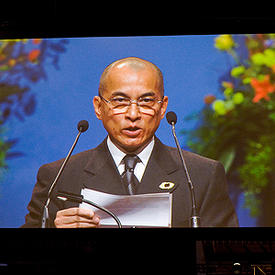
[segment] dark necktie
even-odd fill
[[[122,179],[130,195],[134,195],[136,192],[137,187],[139,183],[138,180],[134,174],[134,170],[136,165],[139,160],[139,157],[136,155],[126,155],[123,160],[125,165],[125,170],[122,174]]]

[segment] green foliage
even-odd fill
[[[9,152],[16,141],[8,140],[8,133],[4,133],[4,123],[12,116],[14,116],[20,120],[23,121],[25,117],[34,113],[36,103],[35,96],[31,91],[31,84],[36,82],[43,78],[45,79],[46,75],[44,66],[49,60],[58,70],[58,63],[59,55],[65,51],[66,40],[60,40],[50,39],[46,40],[40,39],[11,39],[9,40],[0,40],[0,124],[0,180],[5,169],[7,168],[6,161],[8,157],[13,157],[18,156],[22,153],[14,152]]]
[[[215,40],[215,47],[221,51],[225,51],[232,56],[236,63],[231,69],[227,77],[230,81],[222,81],[221,86],[221,92],[219,96],[207,95],[204,100],[206,104],[197,117],[198,123],[194,130],[187,133],[187,144],[191,150],[198,153],[221,161],[224,165],[227,173],[230,174],[231,170],[235,162],[238,162],[238,173],[240,181],[240,186],[244,192],[245,200],[244,206],[250,210],[251,216],[258,216],[260,212],[261,203],[259,195],[270,184],[270,173],[275,170],[275,165],[274,161],[275,155],[275,135],[274,131],[275,127],[275,38],[274,34],[259,34],[255,35],[248,35],[239,46],[230,35],[220,35]],[[244,49],[248,53],[248,58],[243,58],[238,52],[238,47],[243,53]]]
[[[245,72],[245,67],[242,65],[235,67],[231,70],[231,76],[236,77],[238,77]]]

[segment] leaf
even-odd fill
[[[51,43],[50,46],[50,48],[57,52],[61,53],[66,51],[66,49],[62,44],[58,43]]]
[[[7,145],[8,143],[9,148],[15,145],[19,142],[19,139],[17,138],[13,138],[15,139],[10,139],[5,142]]]
[[[6,98],[14,94],[21,94],[27,90],[28,90],[28,88],[22,87],[18,86],[20,85],[16,85],[2,84],[1,82],[0,87],[0,102],[2,102],[6,100]]]
[[[0,71],[5,71],[9,70],[10,67],[7,65],[3,65],[0,67]]]
[[[238,78],[236,77],[238,77],[245,72],[245,68],[242,64],[241,66],[234,67],[231,71],[231,76]]]
[[[260,213],[260,208],[261,202],[259,198],[257,198],[255,194],[250,192],[251,191],[245,191],[244,194],[245,201],[243,207],[249,209],[250,211],[250,216],[253,217],[258,217]]]
[[[260,66],[264,65],[265,63],[265,57],[263,53],[259,52],[251,56],[251,60],[253,64]]]
[[[24,107],[23,109],[25,114],[26,115],[30,115],[34,113],[36,103],[35,96],[33,95],[31,95],[27,103]]]
[[[275,112],[271,113],[267,116],[272,120],[275,121]]]
[[[229,147],[227,150],[222,153],[219,159],[219,160],[223,165],[225,169],[226,174],[229,170],[235,158],[236,152],[236,151],[235,147]]]
[[[8,152],[6,155],[6,159],[9,160],[11,159],[21,157],[26,155],[22,152]]]

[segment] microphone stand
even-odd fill
[[[175,131],[175,123],[173,120],[171,123],[172,127],[172,131],[175,142],[182,161],[183,166],[187,179],[188,182],[191,195],[192,207],[192,213],[190,218],[191,220],[191,227],[196,228],[200,226],[200,218],[197,212],[195,197],[194,191],[194,187],[189,174],[188,171],[183,154],[178,141]]]
[[[50,197],[53,190],[64,169],[75,147],[82,132],[82,129],[79,129],[79,132],[69,152],[67,156],[63,162],[59,170],[57,175],[49,189],[46,203],[44,207],[42,221],[42,228],[46,228],[46,224],[49,217],[48,207],[51,200],[51,197]]]

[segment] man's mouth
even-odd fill
[[[127,135],[125,136],[131,137],[133,138],[138,136],[142,130],[141,128],[137,127],[127,127],[129,128],[125,128],[122,130],[123,134]]]

